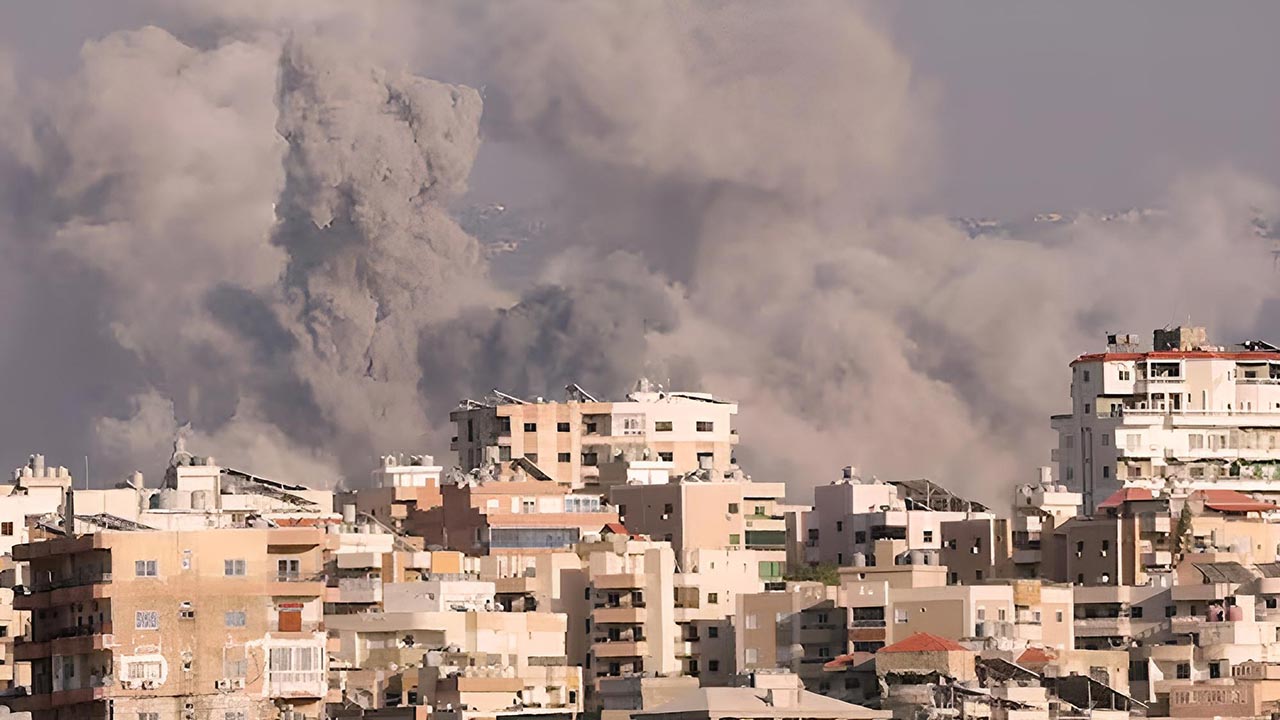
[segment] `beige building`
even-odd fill
[[[35,613],[30,636],[16,645],[17,656],[32,663],[33,693],[18,704],[46,718],[145,717],[196,719],[243,713],[243,718],[276,718],[289,709],[309,718],[319,715],[327,693],[325,635],[321,612],[323,531],[317,528],[209,529],[198,532],[154,531],[139,526],[17,545],[14,558],[31,564],[32,593],[15,598],[15,607]]]
[[[785,669],[799,677],[805,688],[812,692],[827,692],[830,678],[823,670],[823,665],[848,651],[848,609],[837,605],[838,588],[815,582],[788,582],[782,589],[738,596],[735,623],[735,653],[739,674],[762,670]]]
[[[686,552],[699,549],[758,550],[774,551],[775,555],[769,559],[781,563],[786,561],[787,533],[786,514],[797,510],[785,503],[786,483],[753,481],[735,468],[726,471],[708,468],[677,478],[656,477],[647,482],[639,482],[616,486],[611,490],[610,501],[617,511],[620,521],[631,531],[669,542],[683,563]]]
[[[568,387],[565,401],[525,400],[496,392],[483,401],[466,400],[449,416],[458,428],[451,448],[457,452],[458,466],[467,471],[520,458],[526,459],[559,484],[574,488],[607,484],[610,477],[625,476],[625,467],[632,459],[668,462],[672,473],[688,473],[708,463],[720,469],[730,466],[738,437],[731,425],[738,406],[703,393],[666,392],[642,380],[623,401],[600,401],[575,386]],[[509,471],[504,467],[499,470],[504,477]]]
[[[372,472],[370,486],[338,494],[335,511],[346,511],[347,506],[352,506],[357,515],[368,515],[398,531],[404,532],[405,521],[416,511],[426,511],[439,506],[442,501],[440,485],[443,468],[435,464],[431,455],[387,455],[379,458],[379,466]]]
[[[874,718],[889,718],[889,713],[871,709],[816,694],[805,690],[796,676],[788,673],[758,671],[748,675],[749,687],[703,687],[662,704],[632,713],[634,720],[736,720],[752,718],[785,718],[797,720],[870,720]]]

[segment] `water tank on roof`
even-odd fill
[[[195,510],[207,510],[213,506],[211,492],[207,490],[196,490],[191,493],[191,508]]]
[[[348,503],[343,505],[342,510],[343,522],[347,524],[354,524],[356,519],[356,505]]]
[[[921,550],[911,550],[908,554],[908,564],[913,565],[921,565],[925,564],[925,552]]]
[[[865,553],[857,552],[852,554],[851,563],[852,567],[865,567],[867,562]]]
[[[1206,616],[1207,621],[1212,622],[1221,622],[1224,614],[1221,606],[1213,605],[1208,608]]]
[[[189,508],[190,506],[189,492],[170,488],[162,488],[158,495],[157,504],[158,509],[165,510],[175,510]]]
[[[1243,608],[1238,605],[1232,605],[1227,608],[1226,619],[1230,622],[1241,622],[1244,618]]]

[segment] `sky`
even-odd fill
[[[882,477],[929,477],[990,502],[1049,458],[1048,416],[1067,403],[1068,361],[1114,331],[1141,333],[1191,317],[1221,343],[1280,333],[1271,246],[1254,232],[1253,220],[1280,218],[1280,90],[1268,75],[1280,64],[1276,3],[867,3],[818,0],[803,3],[395,2],[256,0],[94,3],[0,3],[0,397],[24,412],[0,414],[0,464],[39,450],[73,468],[90,454],[102,485],[136,467],[155,477],[180,426],[194,449],[261,473],[319,485],[358,484],[379,452],[448,452],[448,409],[493,388],[554,398],[572,381],[601,396],[620,396],[643,374],[673,388],[705,390],[740,401],[741,464],[757,478],[786,480],[796,500],[850,463]],[[971,237],[949,221],[957,215],[1019,220],[1041,211],[1083,212],[1075,222]],[[504,203],[510,225],[529,235],[515,253],[498,254],[467,214],[478,203]],[[1154,207],[1160,213],[1109,219],[1099,212]]]

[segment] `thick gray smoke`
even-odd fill
[[[1169,191],[1164,215],[1111,221],[1085,218],[1027,236],[965,235],[945,220],[909,210],[932,174],[931,91],[876,23],[852,4],[514,2],[497,4],[343,6],[255,3],[185,7],[169,28],[118,33],[86,46],[77,75],[52,88],[28,88],[0,71],[0,251],[0,388],[23,412],[5,414],[3,451],[16,460],[30,449],[90,448],[111,472],[158,465],[178,423],[192,423],[195,445],[236,463],[314,484],[361,476],[374,452],[447,448],[446,414],[456,399],[493,388],[551,397],[572,380],[601,395],[623,392],[639,374],[741,401],[741,458],[756,477],[792,481],[796,499],[851,461],[883,477],[928,476],[990,500],[1047,458],[1047,415],[1066,404],[1068,358],[1098,346],[1104,330],[1138,331],[1191,318],[1225,342],[1254,329],[1276,283],[1251,217],[1280,207],[1274,189],[1229,172],[1189,175]],[[550,228],[544,263],[520,283],[495,288],[478,242],[459,228],[450,212],[462,200],[483,131],[489,139],[535,160]]]

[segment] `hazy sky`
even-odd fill
[[[898,47],[911,59],[918,80],[933,89],[939,104],[935,119],[941,157],[936,186],[923,193],[922,206],[951,213],[1013,215],[1059,208],[1112,208],[1143,204],[1157,198],[1177,175],[1229,166],[1280,183],[1280,87],[1273,74],[1280,65],[1280,45],[1274,38],[1280,23],[1280,3],[1259,0],[1252,2],[1015,2],[972,0],[965,2],[872,3],[871,7],[889,24]],[[67,0],[0,3],[0,45],[13,54],[23,70],[39,74],[73,70],[81,42],[116,29],[134,27],[156,16],[145,2],[102,3]],[[477,192],[487,200],[530,178],[499,144],[485,145],[472,180]]]

